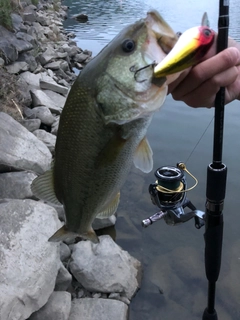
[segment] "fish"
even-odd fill
[[[170,76],[172,74],[176,75],[171,81],[175,80],[178,75],[178,73],[198,63],[204,55],[205,55],[212,45],[215,37],[215,33],[209,26],[209,22],[208,17],[206,11],[202,18],[201,26],[190,28],[180,35],[179,40],[170,52],[159,64],[155,66],[154,71],[154,77],[159,78],[165,77],[166,75]]]
[[[125,28],[95,57],[87,64],[75,81],[70,91],[61,115],[55,149],[55,156],[50,170],[35,179],[31,186],[32,191],[35,196],[51,203],[63,205],[65,213],[65,224],[50,237],[49,241],[69,240],[78,237],[98,244],[98,238],[92,227],[92,223],[95,218],[104,218],[116,213],[120,198],[120,190],[126,180],[132,165],[146,173],[150,172],[153,167],[152,150],[146,137],[147,131],[153,115],[163,105],[167,92],[167,74],[158,78],[157,85],[154,80],[154,66],[166,57],[178,41],[178,37],[156,10],[147,13],[146,17]]]

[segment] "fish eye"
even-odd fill
[[[208,37],[212,34],[211,30],[209,29],[204,29],[204,35]]]
[[[123,41],[122,46],[123,51],[128,53],[132,52],[135,48],[135,42],[131,39],[127,39]]]

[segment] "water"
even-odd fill
[[[116,242],[142,262],[144,270],[143,280],[141,288],[131,303],[129,320],[170,320],[174,319],[183,320],[199,320],[206,305],[207,295],[207,282],[205,277],[204,260],[204,242],[203,238],[204,228],[200,230],[195,229],[193,221],[172,228],[161,221],[143,230],[140,221],[158,210],[151,203],[148,192],[148,185],[154,182],[155,178],[153,173],[146,175],[133,168],[128,180],[123,188],[116,227]],[[77,36],[75,40],[81,48],[92,50],[94,56],[126,25],[144,16],[149,9],[154,8],[158,10],[172,27],[175,31],[182,31],[199,24],[204,11],[208,12],[210,23],[216,31],[218,11],[218,1],[214,0],[210,1],[180,1],[172,0],[164,1],[164,5],[152,0],[137,0],[85,1],[69,0],[64,3],[70,6],[70,15],[78,13],[86,13],[89,17],[89,21],[84,24],[71,19],[65,21],[66,29],[74,32]],[[148,132],[148,138],[154,153],[154,168],[166,165],[174,165],[180,161],[187,161],[187,167],[199,180],[198,186],[187,195],[199,210],[204,210],[206,182],[206,169],[212,158],[213,122],[213,110],[203,109],[193,109],[180,102],[175,101],[169,96],[161,110],[155,114],[153,121]],[[240,102],[236,101],[226,107],[224,135],[223,161],[228,167],[228,175],[227,190],[224,209],[224,238],[221,273],[217,285],[216,309],[220,320],[240,319],[239,301],[240,295],[240,285],[238,280],[240,273],[240,241],[239,237],[240,219],[238,212],[240,207],[239,186],[240,171],[239,167],[240,133]],[[232,0],[230,4],[230,35],[240,41],[240,28],[239,24],[240,6],[238,0]],[[189,186],[192,184],[191,178],[187,177]]]

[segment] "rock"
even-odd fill
[[[75,45],[71,46],[68,45],[70,44],[65,44],[61,47],[65,50],[63,51],[66,51],[71,59],[73,57],[77,54],[81,52],[79,48]]]
[[[32,36],[29,34],[25,32],[20,32],[16,33],[16,38],[22,40],[26,41],[32,44],[33,46],[37,44],[36,39]]]
[[[69,90],[65,87],[58,84],[51,78],[49,79],[40,79],[40,88],[43,89],[54,91],[54,92],[59,93],[65,95],[67,94]]]
[[[32,103],[32,99],[29,91],[29,87],[27,83],[23,79],[19,77],[17,81],[18,90],[18,94],[19,100],[17,101],[21,102],[21,105],[28,106],[30,106]]]
[[[26,71],[30,69],[29,68],[28,64],[24,61],[16,61],[11,64],[6,66],[7,71],[12,74],[16,74],[22,71]]]
[[[19,123],[11,117],[5,113],[0,112],[0,137],[1,141],[0,148],[0,172],[15,170],[29,170],[40,174],[49,169],[52,157],[50,152],[43,142],[42,142]]]
[[[33,132],[34,135],[46,145],[51,153],[54,154],[56,141],[56,136],[41,129],[38,129]]]
[[[20,54],[19,55],[18,61],[22,61],[27,63],[28,65],[28,71],[29,69],[32,73],[33,72],[37,69],[37,65],[38,66],[35,58],[28,52],[24,52]]]
[[[72,304],[70,315],[68,320],[114,320],[112,319],[121,320],[128,320],[128,308],[126,304],[122,302],[115,300],[106,299],[90,298],[83,298],[81,299],[73,299]]]
[[[83,52],[81,53],[80,53],[76,55],[75,54],[74,61],[75,61],[79,63],[85,62],[89,57],[89,56],[88,54],[84,54]]]
[[[54,101],[55,105],[59,106],[58,107],[61,111],[61,113],[64,106],[66,101],[66,97],[61,95],[61,94],[58,93],[50,90],[43,90],[44,93],[53,101]],[[58,116],[59,115],[55,116],[58,117]]]
[[[128,306],[130,303],[130,301],[127,297],[123,296],[122,296],[118,293],[111,293],[108,297],[109,299],[113,299],[121,301],[127,304]]]
[[[102,229],[108,227],[115,225],[116,221],[116,216],[114,215],[111,216],[103,219],[95,218],[93,224],[93,229],[96,230]]]
[[[69,69],[68,63],[66,61],[62,60],[56,60],[58,61],[51,62],[43,66],[46,68],[48,68],[52,70],[56,70],[61,69],[65,71]]]
[[[60,114],[62,110],[59,106],[52,101],[42,90],[35,89],[31,89],[30,91],[33,102],[34,109],[36,107],[42,106],[40,107],[46,107],[54,113],[56,114]]]
[[[59,228],[59,222],[56,211],[51,207],[45,204],[31,200],[12,200],[0,204],[0,231],[1,235],[0,242],[0,254],[1,258],[0,279],[0,320],[14,320],[12,319],[24,320],[28,318],[33,312],[45,305],[54,288],[59,264],[59,257],[58,244],[54,244],[47,241],[50,236]]]
[[[88,21],[88,16],[86,14],[80,13],[81,14],[77,14],[73,16],[71,17],[79,22],[84,23]]]
[[[30,187],[32,182],[37,176],[37,175],[31,172],[23,171],[21,172],[16,172],[4,173],[0,174],[0,198],[20,199],[31,198],[33,195]]]
[[[25,107],[24,109],[23,107],[24,115],[29,119],[36,119],[34,118],[40,119],[42,123],[50,127],[55,120],[54,116],[51,113],[48,107],[36,107],[32,109]]]
[[[100,243],[98,244],[94,244],[89,241],[82,241],[74,245],[73,244],[72,259],[69,265],[71,271],[74,276],[83,287],[90,291],[97,292],[111,293],[112,292],[125,293],[128,299],[131,299],[138,289],[140,284],[141,270],[141,265],[139,261],[132,257],[125,251],[122,250],[108,235],[99,237]]]
[[[41,120],[39,119],[24,119],[19,122],[29,131],[32,132],[40,128]]]
[[[57,276],[54,290],[57,291],[65,291],[70,287],[72,280],[72,276],[64,266],[63,263],[61,263],[59,269],[58,274]]]
[[[4,66],[5,62],[1,57],[0,60],[0,67]]]
[[[29,71],[27,71],[22,73],[21,72],[20,77],[23,79],[32,87],[40,88],[40,84],[39,82],[42,77],[42,73],[34,74]]]
[[[15,13],[11,13],[12,24],[13,26],[14,31],[21,31],[26,30],[26,28],[23,24],[23,20],[21,16]]]
[[[70,293],[66,292],[53,292],[50,297],[47,303],[41,309],[36,312],[32,314],[28,320],[68,320],[71,308],[71,297]]]
[[[67,261],[69,258],[70,260],[71,252],[69,248],[65,243],[61,242],[60,245],[60,259],[63,263],[63,261]]]

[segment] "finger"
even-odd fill
[[[171,94],[175,100],[180,100],[184,101],[188,105],[194,107],[212,107],[214,104],[215,97],[221,86],[222,87],[228,87],[229,89],[227,92],[226,100],[231,101],[232,97],[230,89],[232,84],[235,83],[239,75],[239,71],[237,67],[233,67],[225,71],[216,75],[203,83],[195,89],[189,93],[179,98],[175,91]],[[237,92],[237,84],[235,84],[235,96],[239,90],[239,86]]]
[[[194,90],[204,82],[211,78],[215,75],[224,71],[240,63],[240,53],[237,49],[232,47],[227,49],[223,51],[217,55],[197,65],[192,69],[188,75],[174,90],[175,96],[178,100],[179,98]]]

